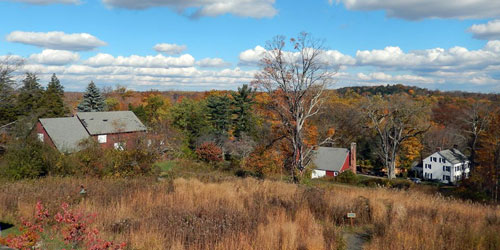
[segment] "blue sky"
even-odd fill
[[[303,30],[318,38],[324,38],[333,63],[343,65],[338,73],[336,87],[400,83],[433,89],[500,92],[500,19],[500,2],[484,0],[342,0],[335,1],[321,0],[302,1],[261,0],[1,0],[0,57],[23,58],[26,64],[20,71],[36,71],[44,84],[52,73],[56,73],[68,90],[82,90],[91,79],[101,86],[121,84],[134,89],[186,90],[233,89],[252,80],[265,42],[276,35],[294,36]]]

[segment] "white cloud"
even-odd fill
[[[344,65],[351,65],[355,64],[355,59],[348,55],[345,55],[340,52],[336,50],[326,50],[322,55],[321,61],[326,64],[331,66]],[[242,52],[239,54],[240,65],[257,65],[267,51],[266,49],[260,46],[257,46],[253,49],[249,49]],[[287,52],[287,56],[291,58],[299,58],[299,52]]]
[[[424,50],[418,50],[405,53],[398,47],[393,47],[389,46],[382,50],[371,50],[357,51],[356,55],[357,65],[364,66],[372,66],[397,70],[430,71],[457,71],[482,69],[490,65],[496,65],[500,64],[500,41],[489,41],[482,49],[476,50],[469,50],[463,47],[455,47],[448,49],[437,48]]]
[[[196,66],[197,65],[201,67],[217,67],[221,68],[222,67],[226,67],[232,65],[228,62],[227,62],[220,58],[205,58],[201,60],[196,62]]]
[[[500,17],[500,1],[494,0],[409,0],[336,0],[337,3],[343,3],[347,9],[354,10],[370,11],[377,10],[385,10],[387,16],[401,18],[411,20],[415,20],[427,18],[451,18],[466,19],[470,18],[479,19]]]
[[[126,57],[122,56],[114,57],[108,54],[99,53],[95,56],[88,59],[83,63],[90,66],[98,67],[101,66],[125,66],[134,67],[157,68],[180,67],[190,67],[194,65],[195,59],[191,55],[187,54],[182,55],[178,57],[167,57],[160,54],[153,56],[143,56],[133,55]]]
[[[189,15],[193,17],[210,16],[212,17],[226,14],[230,14],[243,17],[251,17],[256,18],[273,17],[278,11],[273,7],[275,0],[143,0],[139,1],[135,0],[103,0],[103,2],[109,6],[114,7],[132,9],[143,9],[155,7],[168,7],[178,12],[184,12],[188,9],[195,9],[194,13]]]
[[[243,65],[256,65],[261,60],[263,56],[266,52],[266,49],[260,46],[257,46],[253,49],[249,49],[242,52],[239,55],[240,64]]]
[[[158,52],[159,52],[171,55],[176,55],[180,54],[186,50],[188,46],[184,45],[170,44],[164,43],[160,43],[162,44],[157,44],[152,48]]]
[[[367,73],[369,74],[361,73],[357,73],[356,76],[359,80],[366,81],[374,81],[380,83],[389,83],[420,84],[427,84],[436,82],[432,78],[406,74],[400,75],[392,75],[382,72]]]
[[[79,56],[78,54],[70,51],[45,49],[41,53],[37,54],[33,54],[28,58],[30,63],[44,64],[49,65],[62,65],[67,64],[78,61],[80,57]]]
[[[467,31],[473,33],[474,38],[486,40],[496,40],[494,39],[500,40],[500,20],[492,20],[485,24],[476,24],[471,26]]]
[[[95,48],[106,45],[106,43],[91,35],[86,33],[79,33],[67,34],[63,32],[58,31],[48,32],[34,32],[14,31],[7,35],[6,40],[12,42],[27,44],[50,49],[61,50],[83,51],[95,49]]]
[[[5,1],[18,2],[30,4],[40,5],[59,4],[80,4],[80,1],[78,0],[3,0]]]

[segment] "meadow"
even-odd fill
[[[343,232],[351,230],[361,230],[371,236],[363,248],[373,249],[500,249],[500,208],[431,195],[418,191],[381,188],[367,188],[339,185],[326,181],[312,182],[305,186],[278,181],[225,176],[206,178],[165,178],[161,180],[152,177],[125,179],[109,178],[105,179],[70,177],[48,177],[36,180],[0,183],[0,221],[18,225],[21,218],[29,218],[33,216],[36,203],[40,200],[51,212],[66,201],[72,208],[96,215],[93,226],[99,229],[103,237],[118,242],[127,242],[127,249],[346,249],[346,242],[342,236]],[[347,212],[355,212],[357,216],[352,229],[346,217]],[[79,194],[79,185],[84,185],[88,191],[85,197]],[[41,242],[42,246],[50,247],[51,242]]]

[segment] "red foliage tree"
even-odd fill
[[[200,159],[205,161],[208,162],[219,162],[223,160],[222,153],[222,149],[212,142],[205,142],[198,147],[197,146],[196,153]]]

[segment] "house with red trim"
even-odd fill
[[[56,148],[61,152],[66,153],[72,153],[80,150],[80,143],[87,138],[93,138],[100,144],[102,148],[113,148],[121,150],[129,146],[133,146],[139,137],[143,136],[146,132],[146,128],[133,112],[129,111],[115,111],[111,112],[78,112],[74,117],[48,118],[39,119],[35,129],[39,140]]]
[[[319,147],[315,150],[312,162],[316,168],[312,172],[312,178],[319,178],[327,176],[333,177],[347,170],[350,170],[354,173],[356,173],[356,143],[351,143],[350,149],[344,148],[323,147]]]

